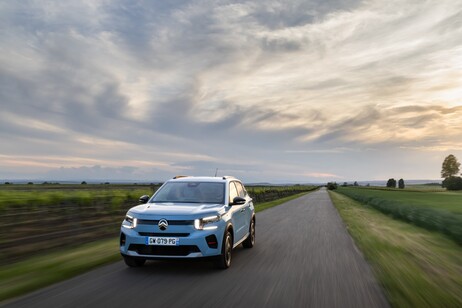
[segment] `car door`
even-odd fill
[[[232,217],[232,221],[234,232],[235,237],[234,239],[234,243],[239,242],[247,233],[245,218],[245,208],[246,204],[236,205],[232,204],[234,198],[240,195],[239,194],[235,183],[234,181],[229,183],[229,204],[231,205]]]

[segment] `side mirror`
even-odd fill
[[[238,196],[239,197],[235,197],[233,200],[232,205],[241,205],[246,203],[246,199]]]
[[[147,203],[150,197],[149,195],[144,195],[140,197],[139,200],[140,203],[143,204]]]

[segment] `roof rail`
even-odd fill
[[[186,177],[190,177],[186,175],[178,175],[174,177],[173,178],[173,179],[177,179]]]
[[[223,178],[222,176],[223,180],[224,180],[232,178],[236,178],[233,176],[223,176]]]

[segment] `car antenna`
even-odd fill
[[[217,177],[218,169],[219,168],[216,168],[215,177]]]

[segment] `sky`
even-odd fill
[[[215,175],[233,175],[247,182],[336,182],[399,179],[439,179],[443,160],[450,153],[462,161],[462,0],[419,0],[213,1],[205,0],[111,1],[89,0],[69,1],[0,1],[0,179],[100,180],[161,181],[176,175]]]

